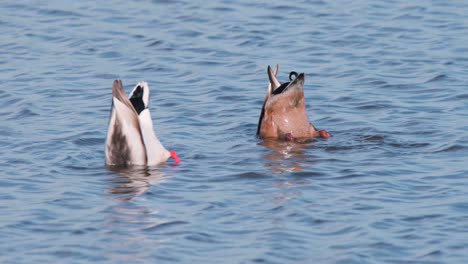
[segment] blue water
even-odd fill
[[[133,1],[20,1],[0,2],[0,257],[0,263],[467,263],[468,250],[468,1],[254,1]],[[155,168],[140,167],[113,170],[104,166],[104,145],[111,101],[111,85],[116,78],[122,79],[128,92],[139,80],[146,80],[152,89],[151,108],[157,134],[165,146],[178,152],[183,161],[178,166],[171,163]],[[306,72],[305,92],[309,117],[319,129],[327,129],[334,137],[300,145],[286,143],[268,144],[256,138],[257,121],[268,83],[265,67],[279,63],[279,79],[285,81],[290,71]]]

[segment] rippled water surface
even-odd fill
[[[468,259],[468,16],[468,4],[463,1],[229,1],[111,1],[104,3],[92,1],[19,1],[0,2],[0,263],[445,263],[466,263]],[[111,85],[116,78],[122,79],[128,92],[139,80],[146,80],[152,89],[151,108],[156,131],[165,146],[178,152],[183,161],[178,166],[171,162],[156,168],[138,167],[112,170],[104,165],[104,145],[111,101]],[[326,129],[335,137],[304,144],[263,142],[255,137],[258,118],[268,83],[265,67],[279,63],[279,79],[286,81],[290,71],[306,72],[305,91],[309,117],[319,129]]]

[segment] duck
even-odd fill
[[[115,80],[112,89],[112,104],[105,146],[105,163],[110,166],[122,166],[139,165],[154,166],[166,162],[169,158],[173,159],[175,163],[179,163],[180,160],[176,152],[167,150],[162,144],[155,133],[149,107],[149,102],[150,90],[148,84],[143,81],[137,83],[127,98],[121,80]]]
[[[268,139],[297,142],[306,139],[321,137],[322,138],[328,138],[332,136],[325,130],[318,130],[309,119],[306,110],[306,105],[303,87],[305,79],[305,74],[292,71],[289,76],[290,81],[282,83],[276,78],[279,68],[277,64],[274,70],[268,64],[267,71],[269,83],[260,115],[257,128],[257,136],[263,139]]]

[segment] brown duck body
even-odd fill
[[[293,141],[301,139],[305,139],[323,136],[321,132],[316,129],[307,116],[306,105],[303,88],[305,78],[304,73],[299,74],[295,79],[288,83],[281,84],[276,78],[278,65],[273,72],[269,65],[268,72],[270,82],[259,120],[257,134],[260,138]]]

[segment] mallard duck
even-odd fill
[[[269,79],[269,84],[266,96],[263,105],[258,124],[257,134],[260,138],[293,141],[310,138],[319,137],[327,138],[331,136],[326,130],[319,130],[310,122],[306,111],[303,87],[305,77],[304,73],[297,74],[296,72],[291,72],[289,76],[290,82],[280,83],[276,77],[279,68],[277,64],[273,71],[269,65],[267,71]]]
[[[145,82],[139,82],[133,89],[127,98],[121,80],[114,80],[112,91],[113,96],[112,101],[112,106],[106,142],[105,153],[107,165],[146,165],[150,166],[159,164],[172,157],[177,164],[179,159],[175,151],[169,151],[161,144],[154,131],[153,124],[148,106],[149,104],[149,85]]]

